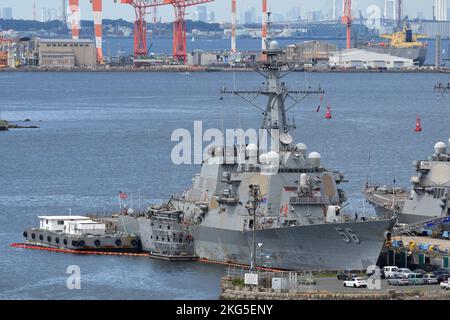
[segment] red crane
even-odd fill
[[[351,0],[344,0],[344,7],[342,19],[342,23],[346,25],[347,50],[351,48],[351,44],[352,24],[352,4]]]
[[[147,56],[148,51],[147,42],[147,27],[146,16],[149,8],[154,8],[166,4],[166,0],[120,0],[120,3],[124,4],[128,4],[134,7],[136,16],[134,27],[134,57],[137,58]]]
[[[185,16],[186,8],[197,5],[212,2],[215,0],[163,0],[165,4],[172,4],[174,8],[175,12],[175,19],[173,25],[173,53],[174,59],[181,61],[186,65],[187,54],[186,33],[187,33]]]

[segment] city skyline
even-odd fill
[[[331,15],[333,0],[318,0],[313,3],[309,0],[295,1],[282,0],[278,1],[273,0],[269,2],[269,6],[274,13],[286,15],[294,8],[299,7],[303,16],[312,11],[321,11],[323,15]],[[1,8],[10,7],[13,9],[15,19],[33,19],[33,7],[36,2],[36,7],[37,15],[41,16],[41,9],[44,8],[55,10],[60,10],[60,1],[56,0],[41,0],[37,1],[29,0],[24,0],[19,3],[15,0],[2,0]],[[104,3],[104,17],[114,19],[120,18],[131,21],[134,19],[134,10],[129,6],[105,0]],[[410,0],[404,2],[405,14],[415,17],[420,12],[425,18],[433,18],[433,7],[434,1],[428,1]],[[205,5],[209,10],[214,12],[216,22],[229,22],[231,19],[231,1],[227,0],[215,0],[217,1]],[[360,9],[365,16],[368,7],[371,5],[377,5],[383,10],[384,0],[361,0],[354,3],[354,11],[358,12]],[[248,10],[252,7],[256,7],[256,16],[260,11],[261,1],[238,1],[238,19]],[[159,7],[159,15],[164,22],[173,21],[173,8],[170,6]],[[93,16],[90,8],[90,4],[88,0],[80,0],[82,19],[91,20]],[[187,18],[191,19],[195,18],[195,8],[188,8],[187,13]],[[341,5],[339,0],[337,0],[339,9]]]

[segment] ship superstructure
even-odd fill
[[[281,80],[291,67],[282,60],[283,51],[274,40],[264,52],[264,60],[254,67],[266,80],[261,88],[253,91],[222,90],[222,94],[230,94],[241,97],[256,106],[254,96],[267,97],[267,105],[261,109],[263,115],[261,131],[267,133],[272,143],[270,149],[260,142],[229,146],[213,146],[208,152],[209,158],[203,161],[200,173],[194,177],[192,187],[181,195],[173,197],[162,205],[149,208],[144,216],[120,216],[118,224],[140,235],[143,249],[155,256],[168,259],[201,258],[215,261],[248,264],[256,260],[258,265],[268,267],[299,270],[362,270],[376,263],[384,243],[386,232],[392,228],[393,221],[389,219],[361,220],[341,214],[341,208],[347,200],[345,193],[340,186],[345,181],[343,173],[327,169],[321,162],[321,155],[316,152],[307,153],[307,146],[302,143],[295,144],[291,135],[296,126],[294,121],[288,121],[287,111],[308,96],[314,94],[323,94],[323,90],[292,90]],[[252,194],[256,188],[259,195],[257,202]],[[293,101],[293,105],[287,108],[285,104],[288,99]]]
[[[434,152],[427,160],[416,160],[413,164],[416,173],[411,178],[411,188],[409,192],[399,188],[376,185],[368,185],[364,191],[366,198],[374,207],[377,214],[383,217],[388,217],[395,214],[401,223],[411,224],[423,222],[438,218],[444,218],[450,215],[450,138],[447,146],[444,142],[435,143]]]

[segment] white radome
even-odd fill
[[[261,164],[266,164],[267,160],[267,154],[261,154],[259,159]]]
[[[445,153],[447,147],[445,143],[443,142],[439,142],[435,144],[434,149],[436,154],[439,155]]]
[[[267,154],[266,159],[266,163],[268,164],[275,165],[279,163],[279,154],[277,152],[271,151],[268,153]]]
[[[277,41],[271,41],[269,46],[270,50],[277,50],[279,49],[279,45]]]
[[[321,161],[321,155],[317,152],[311,152],[308,157],[308,158],[310,162],[313,166],[319,166]]]

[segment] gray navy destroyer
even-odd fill
[[[415,224],[430,221],[434,219],[444,219],[443,222],[447,222],[446,218],[450,216],[450,138],[447,145],[443,142],[435,143],[434,152],[431,157],[425,160],[415,160],[413,164],[416,173],[411,179],[411,190],[407,191],[403,189],[384,185],[367,185],[364,191],[366,199],[375,209],[376,214],[381,217],[388,217],[395,214],[398,218],[400,223],[411,224]]]
[[[323,93],[322,89],[293,91],[280,79],[290,71],[290,66],[283,62],[283,52],[275,41],[271,41],[264,52],[265,58],[255,66],[256,71],[267,79],[257,91],[230,91],[224,88],[221,94],[230,94],[244,98],[260,96],[268,98],[267,105],[263,109],[262,132],[266,132],[274,138],[274,132],[279,132],[279,147],[275,152],[264,149],[260,143],[229,146],[214,146],[209,151],[209,158],[203,162],[200,173],[194,177],[192,187],[178,196],[173,196],[161,205],[150,207],[144,215],[120,215],[116,225],[138,234],[142,243],[142,249],[157,257],[172,260],[204,259],[226,263],[236,263],[248,265],[254,260],[259,266],[291,270],[365,270],[368,266],[375,265],[385,242],[385,238],[395,222],[391,219],[357,219],[343,215],[341,209],[348,199],[340,186],[345,180],[342,173],[330,170],[322,165],[320,154],[314,152],[307,154],[307,147],[303,143],[294,144],[291,134],[295,129],[295,121],[288,121],[287,110],[300,103],[306,96]],[[289,98],[294,101],[292,106],[286,107],[285,103]]]

